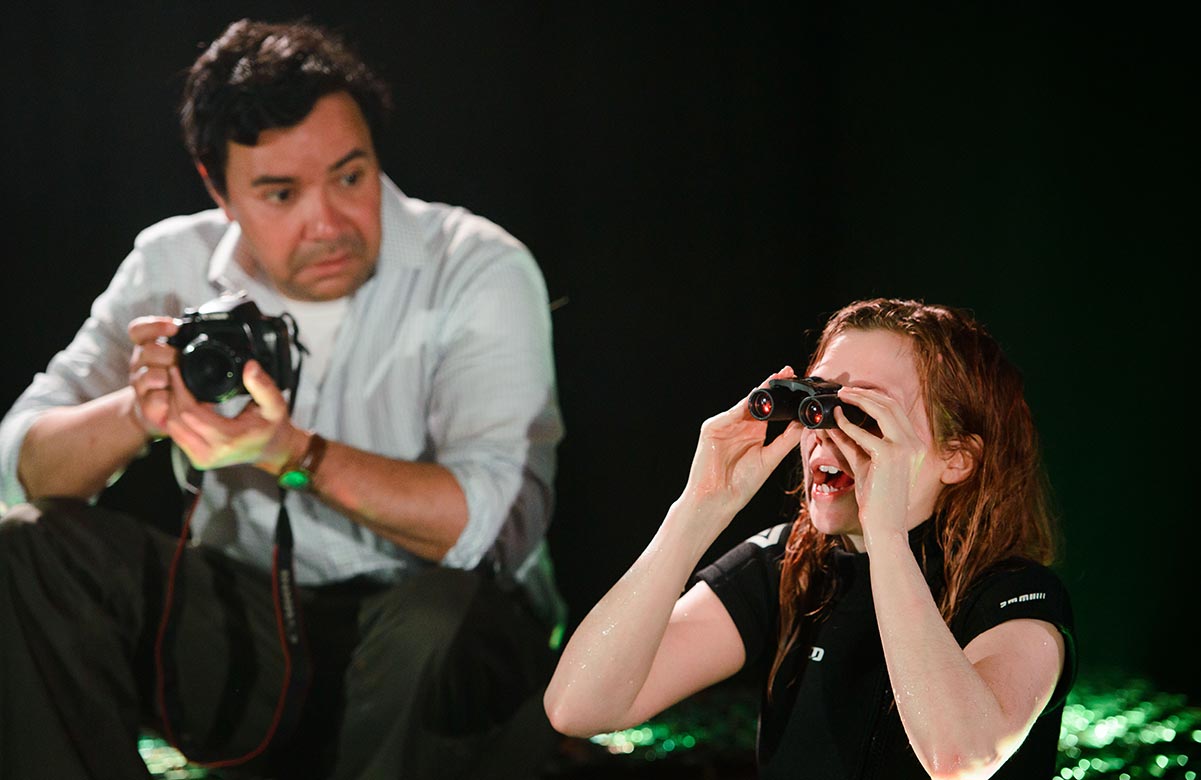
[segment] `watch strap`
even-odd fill
[[[327,443],[325,438],[315,432],[311,432],[305,449],[298,458],[288,461],[280,472],[278,479],[279,486],[287,490],[302,491],[311,490],[313,479],[325,454]]]

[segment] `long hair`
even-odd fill
[[[910,300],[876,298],[852,303],[835,313],[826,323],[808,367],[816,366],[836,336],[850,330],[885,330],[909,338],[936,447],[945,451],[965,447],[975,463],[967,479],[944,487],[934,505],[934,529],[943,553],[943,588],[938,597],[940,614],[949,622],[961,604],[969,586],[990,566],[1017,555],[1049,565],[1055,558],[1056,534],[1037,432],[1023,392],[1023,378],[995,340],[967,311]],[[801,485],[797,490],[801,502],[781,565],[780,622],[776,653],[768,677],[769,695],[782,662],[797,643],[803,627],[821,620],[833,597],[835,582],[829,564],[831,552],[845,541],[821,533],[811,524]]]

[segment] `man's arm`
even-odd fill
[[[451,472],[439,464],[401,461],[366,452],[331,440],[312,482],[312,492],[323,501],[378,535],[428,560],[441,561],[458,540],[467,522],[468,514],[464,492]],[[257,465],[277,477],[287,462],[295,462],[309,445],[313,433],[290,426],[284,436],[287,443],[282,455]]]
[[[353,446],[324,430],[328,448],[312,483],[316,498],[373,532],[422,557],[456,567],[472,567],[511,528],[516,552],[506,563],[517,566],[539,540],[549,517],[549,485],[553,470],[553,448],[561,434],[554,397],[549,315],[545,292],[531,257],[506,247],[503,252],[488,253],[453,275],[462,285],[441,294],[450,302],[440,331],[430,337],[429,349],[441,352],[429,389],[431,400],[422,420],[434,462],[412,462],[371,452],[355,441]],[[290,421],[284,399],[267,375],[249,364],[242,379],[253,400],[235,419],[224,418],[186,393],[172,392],[174,414],[165,431],[199,468],[210,469],[239,463],[252,464],[274,476],[303,453],[312,434]],[[411,398],[397,398],[398,414],[413,404]],[[384,427],[400,422],[381,418],[373,423]],[[171,384],[183,386],[174,372]]]
[[[318,498],[379,535],[428,560],[440,561],[455,543],[467,521],[467,509],[463,491],[450,471],[437,464],[402,461],[370,453],[330,440],[319,468],[313,473],[312,490]],[[289,417],[286,399],[259,363],[250,361],[243,372],[243,382],[253,400],[234,418],[223,417],[210,405],[200,403],[185,389],[177,366],[169,368],[170,402],[163,424],[166,432],[198,468],[207,470],[247,462],[277,477],[288,463],[297,462],[308,447],[314,433],[295,426]]]
[[[147,443],[147,435],[136,415],[136,398],[132,387],[127,387],[79,405],[53,408],[44,412],[32,423],[25,436],[18,459],[18,476],[27,496],[31,499],[48,496],[72,496],[86,499],[96,495],[142,451]]]
[[[77,405],[51,408],[42,413],[29,427],[20,450],[17,472],[28,497],[71,496],[87,499],[98,494],[162,431],[166,419],[169,381],[168,369],[175,363],[175,350],[160,340],[174,333],[178,325],[169,317],[142,317],[134,320],[127,329],[133,347],[130,359],[128,386]]]

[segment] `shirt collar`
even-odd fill
[[[381,220],[382,236],[380,252],[380,261],[377,265],[377,273],[387,273],[394,266],[420,266],[429,262],[430,255],[422,234],[422,216],[429,208],[429,204],[406,196],[390,178],[381,174],[382,193],[381,200]]]

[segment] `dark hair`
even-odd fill
[[[254,146],[263,130],[294,126],[303,120],[320,98],[335,92],[346,92],[356,101],[375,140],[392,105],[388,87],[336,33],[304,21],[270,23],[243,19],[230,24],[188,70],[179,111],[185,145],[195,161],[203,165],[212,184],[222,196],[226,194],[225,170],[228,141]]]
[[[968,588],[986,569],[1007,558],[1019,555],[1048,565],[1054,561],[1058,536],[1037,430],[1025,398],[1021,373],[1006,357],[997,341],[965,310],[911,300],[878,298],[850,303],[828,319],[808,369],[819,361],[835,337],[847,331],[884,330],[910,339],[935,443],[941,448],[966,448],[975,464],[969,478],[944,488],[934,505],[934,527],[943,555],[943,591],[937,595],[941,615],[948,622],[962,605]],[[803,498],[782,562],[780,601],[781,618],[775,658],[769,674],[768,693],[786,655],[799,642],[804,623],[820,620],[834,594],[829,555],[841,540],[821,534],[811,523]]]

